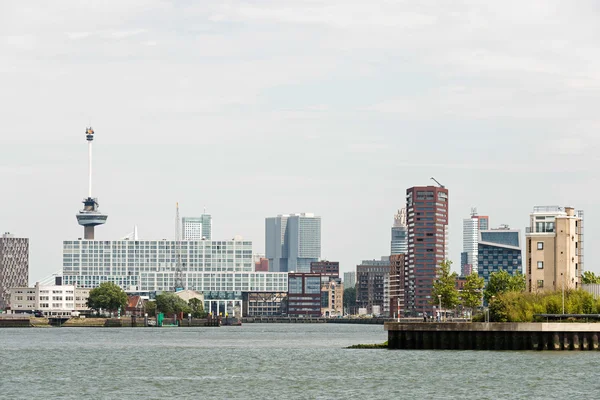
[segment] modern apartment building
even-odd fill
[[[481,216],[477,214],[477,211],[474,207],[471,211],[471,217],[463,220],[463,251],[461,254],[461,276],[467,276],[474,272],[478,272],[478,248],[479,230],[489,230],[489,216]]]
[[[219,241],[187,241],[147,240],[132,241],[128,240],[107,241],[77,240],[63,242],[63,284],[91,288],[97,287],[100,283],[110,281],[127,290],[133,287],[139,291],[172,291],[175,285],[177,267],[179,259],[183,286],[187,289],[203,292],[205,296],[205,309],[210,312],[233,315],[234,308],[242,308],[242,292],[287,292],[287,273],[254,272],[254,266],[251,242],[241,240]]]
[[[384,288],[384,280],[389,277],[390,271],[390,261],[388,255],[378,260],[364,260],[361,264],[356,267],[356,308],[366,308],[367,313],[373,313],[374,306],[377,306],[379,310],[383,310],[385,301]]]
[[[312,273],[289,273],[288,278],[288,316],[321,317],[321,278],[320,274]]]
[[[432,290],[433,284],[437,277],[438,265],[448,257],[448,191],[445,187],[429,186],[408,188],[407,197],[408,250],[407,269],[404,282],[405,314],[412,316],[421,315],[426,311],[430,316],[433,311]]]
[[[24,287],[28,286],[29,272],[29,239],[25,238],[17,238],[13,235],[9,233],[4,233],[0,239],[0,310],[6,309],[9,304],[10,298],[9,289],[15,287]]]
[[[339,266],[339,262],[335,261],[319,261],[310,263],[310,273],[319,273],[323,277],[330,278],[326,280],[336,279],[340,277]]]
[[[182,217],[182,236],[183,240],[197,241],[200,240],[212,240],[212,219],[211,215],[207,214],[203,214],[199,217]]]
[[[344,272],[343,277],[344,288],[354,288],[356,284],[356,272],[352,271],[350,272]]]
[[[266,256],[269,260],[270,271],[277,272],[310,272],[310,263],[318,261],[321,255],[321,217],[308,213],[281,215],[274,217],[266,218],[265,234],[266,250]]]
[[[521,230],[511,230],[507,226],[503,226],[498,229],[488,230],[480,230],[478,234],[478,275],[484,278],[486,286],[488,283],[490,274],[502,270],[504,270],[513,275],[522,273]]]
[[[394,223],[391,229],[391,255],[402,254],[408,254],[408,230],[406,222],[406,208],[403,208],[397,212],[394,217]]]
[[[534,292],[547,290],[576,289],[580,287],[580,278],[584,268],[584,250],[583,211],[578,211],[570,207],[546,206],[537,206],[530,215],[530,225],[526,230],[527,262],[526,271],[527,291]]]
[[[15,287],[10,289],[10,306],[12,311],[17,313],[22,312],[42,311],[47,316],[70,316],[72,312],[77,311],[79,312],[88,311],[87,300],[89,296],[90,289],[81,288],[71,285],[58,286],[56,285],[42,285],[38,282],[34,287]]]

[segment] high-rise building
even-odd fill
[[[344,272],[343,279],[344,287],[347,288],[354,288],[356,283],[356,272],[352,271],[350,272]]]
[[[391,229],[391,255],[402,254],[408,254],[408,229],[406,223],[406,208],[402,208],[394,217],[394,223]]]
[[[364,260],[361,264],[356,267],[356,307],[366,309],[368,314],[374,312],[374,306],[378,308],[380,311],[384,309],[385,296],[384,289],[384,280],[389,277],[390,271],[390,265],[389,256],[385,256],[378,260]]]
[[[212,219],[211,215],[207,214],[203,214],[199,217],[182,217],[182,224],[183,230],[182,234],[183,240],[212,240]]]
[[[27,287],[29,276],[29,239],[25,238],[16,238],[9,233],[4,233],[0,239],[0,310],[4,310],[9,305],[10,297],[10,288],[17,287]]]
[[[480,230],[478,234],[478,275],[484,278],[485,284],[487,286],[490,274],[502,270],[506,271],[511,275],[522,273],[522,254],[521,247],[520,230],[511,230],[506,226],[502,226],[498,229],[486,230]]]
[[[489,230],[489,216],[479,216],[476,209],[472,208],[471,213],[471,217],[463,220],[463,251],[461,254],[461,276],[466,276],[473,272],[478,272],[478,234],[480,230]]]
[[[266,218],[265,240],[266,244],[266,256],[269,260],[269,269],[274,272],[310,272],[310,263],[318,261],[321,255],[321,217],[308,213],[281,215],[274,217]]]
[[[408,242],[408,250],[407,271],[404,282],[405,314],[410,315],[421,315],[426,311],[430,316],[433,311],[432,288],[437,276],[439,264],[447,258],[448,252],[448,191],[445,187],[425,186],[421,187],[412,187],[407,190],[407,220],[409,237]]]
[[[526,272],[527,291],[533,292],[549,290],[576,289],[580,287],[580,278],[584,268],[584,258],[583,211],[578,211],[570,207],[546,206],[537,206],[530,215],[530,225],[526,230],[527,261]]]

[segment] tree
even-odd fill
[[[585,284],[600,284],[600,276],[596,276],[594,272],[589,271],[585,271],[582,275],[582,283]]]
[[[354,287],[350,288],[346,288],[344,289],[343,298],[344,309],[346,309],[349,314],[353,314],[357,311],[355,311],[356,307],[356,289],[357,288]]]
[[[204,310],[203,306],[203,302],[199,299],[195,298],[191,298],[188,303],[191,310],[192,317],[195,318],[205,318],[207,314]]]
[[[187,314],[187,313],[191,312],[191,308],[186,301],[182,299],[174,293],[162,293],[156,297],[156,306],[159,311],[164,313],[168,315],[177,314],[182,312]]]
[[[473,273],[467,276],[465,284],[461,293],[461,298],[465,307],[471,310],[477,306],[481,305],[482,299],[482,292],[485,282],[483,277],[479,277],[477,273],[473,271]]]
[[[451,272],[452,261],[446,260],[439,264],[438,271],[438,278],[433,285],[432,298],[432,304],[436,305],[439,304],[439,300],[438,296],[441,296],[441,304],[444,309],[453,309],[459,303],[459,293],[456,287],[456,281],[457,275],[455,272]]]
[[[154,301],[146,301],[144,305],[144,307],[145,313],[146,313],[151,317],[155,317],[156,315],[156,307],[157,309],[156,302]]]
[[[119,286],[112,282],[103,282],[98,287],[91,290],[87,301],[88,307],[94,310],[98,311],[101,309],[107,310],[113,312],[119,309],[124,310],[128,301],[128,296]]]
[[[506,270],[500,270],[500,271],[491,273],[489,277],[488,283],[484,291],[484,297],[488,304],[492,296],[497,296],[500,294],[510,292],[523,292],[526,288],[525,278],[522,274],[518,273],[515,275],[510,275]]]

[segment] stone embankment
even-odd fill
[[[599,350],[600,324],[594,323],[411,323],[386,322],[385,329],[388,333],[388,349],[425,350]]]

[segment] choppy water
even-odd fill
[[[485,399],[516,398],[540,399],[555,398],[598,398],[600,352],[512,352],[348,350],[343,347],[359,343],[379,343],[387,340],[382,326],[318,324],[248,324],[240,327],[202,328],[113,328],[0,329],[0,398],[15,399],[63,398],[126,399],[204,398],[227,399],[314,399],[349,398],[370,399],[472,398]]]

